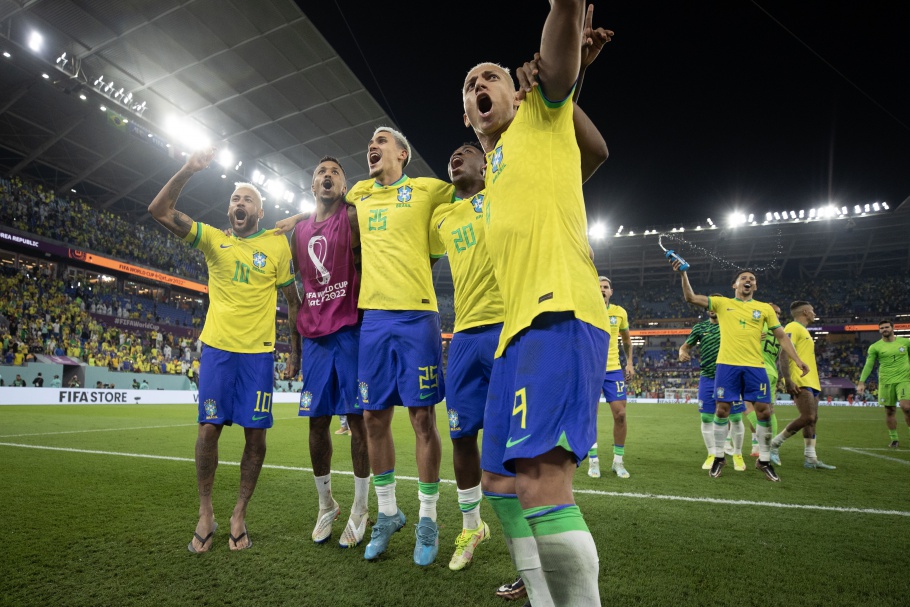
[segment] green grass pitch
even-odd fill
[[[515,577],[498,523],[485,501],[481,509],[494,537],[480,547],[470,568],[454,574],[446,567],[462,524],[452,476],[451,451],[443,408],[436,411],[444,452],[439,510],[440,552],[436,565],[422,569],[411,562],[418,505],[413,435],[403,411],[397,411],[393,426],[397,451],[398,501],[409,522],[378,562],[365,562],[362,547],[344,551],[336,544],[352,501],[353,486],[347,436],[334,435],[333,490],[343,509],[330,543],[318,547],[309,539],[318,505],[307,450],[306,420],[298,419],[294,405],[276,405],[274,428],[269,431],[267,460],[246,519],[255,546],[238,554],[228,551],[227,523],[236,495],[243,436],[238,427],[224,429],[215,488],[216,518],[221,524],[210,553],[194,556],[185,549],[196,523],[198,505],[193,461],[195,405],[115,406],[0,406],[0,513],[3,553],[0,563],[0,605],[88,605],[506,606],[493,590]],[[625,460],[632,478],[622,481],[609,473],[612,420],[607,407],[601,409],[599,434],[604,478],[590,479],[585,461],[575,477],[576,498],[596,541],[600,560],[600,586],[603,605],[907,605],[910,601],[910,486],[910,435],[901,427],[902,450],[888,450],[882,409],[821,407],[817,450],[821,459],[839,468],[830,472],[802,468],[802,440],[798,435],[782,446],[781,484],[766,482],[747,455],[747,472],[726,468],[721,479],[712,479],[700,468],[705,457],[695,405],[629,404]],[[796,415],[793,407],[779,407],[781,426]],[[376,500],[371,488],[370,513],[375,520]]]

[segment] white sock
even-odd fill
[[[759,461],[766,462],[770,462],[770,449],[771,427],[758,424],[756,430],[759,448]]]
[[[535,536],[547,585],[553,596],[559,597],[561,605],[601,607],[598,582],[599,562],[596,548],[592,535],[586,531],[574,530],[555,534]]]
[[[724,458],[725,456],[724,446],[729,424],[728,419],[723,419],[723,424],[718,424],[716,420],[712,424],[714,427],[714,432],[715,446],[714,453],[716,458]]]
[[[482,499],[481,485],[467,489],[457,489],[458,501],[463,517],[463,529],[475,529],[479,527],[481,523],[480,510],[480,503]]]
[[[368,513],[368,501],[370,477],[360,478],[355,475],[354,479],[355,483],[354,501],[351,510],[352,515],[362,515]]]
[[[616,463],[623,463],[623,455],[614,454],[613,458],[613,462]]]
[[[778,435],[771,440],[771,446],[774,448],[779,448],[785,440],[793,436],[797,432],[793,431],[790,431],[786,426]]]
[[[741,419],[739,421],[731,423],[732,429],[732,436],[733,450],[735,455],[741,455],[745,433],[745,426]]]
[[[327,510],[333,507],[333,500],[331,488],[331,474],[323,476],[316,476],[314,477],[319,499],[319,504],[320,510]]]
[[[525,584],[528,594],[529,601],[533,606],[550,607],[555,607],[542,571],[536,541],[533,536],[519,538],[505,538],[514,564]]]
[[[437,518],[437,510],[436,505],[439,498],[439,493],[428,494],[418,491],[418,495],[420,504],[419,511],[419,518],[428,517],[433,521],[436,522]]]
[[[396,483],[395,482],[382,486],[374,486],[375,491],[377,498],[379,512],[388,516],[394,516],[398,511],[396,495],[395,491]]]
[[[812,462],[816,462],[817,458],[815,446],[816,446],[816,441],[815,437],[811,438],[804,438],[805,445],[804,450],[804,455],[806,460]]]
[[[714,426],[713,422],[701,422],[701,431],[708,454],[713,456],[715,452],[714,450],[715,446],[714,437]]]

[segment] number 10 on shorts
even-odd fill
[[[257,401],[253,412],[269,413],[272,401],[272,392],[267,392],[257,391]]]
[[[521,388],[520,390],[516,391],[512,413],[513,416],[521,414],[521,428],[526,430],[527,401],[526,403],[526,388]]]

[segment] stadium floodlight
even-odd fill
[[[99,106],[101,111],[106,111],[107,109],[108,108],[104,105],[101,105]]]
[[[275,204],[275,208],[278,209],[280,208],[280,204]]]
[[[701,225],[697,225],[695,229],[697,231],[701,231],[703,229]]]
[[[861,213],[861,208],[859,205],[855,205],[854,208],[854,213],[857,214]]]
[[[748,216],[748,222],[752,223],[753,221],[754,223],[754,214],[750,213]]]
[[[633,236],[635,235],[634,231],[630,230],[628,234],[629,236]]]
[[[804,218],[805,214],[805,211],[801,209],[798,213],[798,217],[801,219]]]
[[[746,223],[746,216],[738,212],[734,212],[729,216],[728,221],[728,225],[731,227],[735,227]]]
[[[220,164],[225,168],[229,167],[234,162],[234,158],[232,153],[229,149],[225,148],[219,153],[218,162]]]
[[[99,75],[99,77],[93,82],[93,86],[97,87],[103,85],[105,82],[103,78],[103,75]]]
[[[620,225],[618,229],[616,234],[619,235],[623,232],[624,226],[625,225]]]
[[[866,213],[870,212],[870,206],[868,203],[864,205],[864,210]]]
[[[253,183],[257,185],[262,185],[265,180],[263,175],[259,170],[254,170],[252,177]]]
[[[62,68],[65,68],[67,64],[70,60],[67,56],[66,52],[63,52],[54,62]]]
[[[889,210],[890,208],[887,203],[888,202],[882,202],[882,206],[884,209],[885,210]]]
[[[607,233],[607,226],[602,222],[595,222],[590,226],[589,231],[589,237],[590,237],[596,240],[600,240],[606,237]]]
[[[3,54],[4,57],[7,58],[11,58],[11,54],[7,51],[4,51]]]
[[[710,217],[707,218],[707,222],[710,226],[714,226],[714,223]]]
[[[79,96],[80,100],[84,100],[83,101],[87,100],[87,98],[85,94],[80,94]]]
[[[240,169],[243,163],[242,161],[238,161],[236,165],[234,166],[234,170],[237,171]]]
[[[286,191],[284,197],[286,202],[292,205],[295,197],[294,193],[290,191]]]
[[[315,210],[316,206],[314,201],[311,201],[309,196],[305,195],[301,197],[300,204],[299,208],[301,213],[311,213]]]
[[[881,209],[880,205],[878,202],[874,202],[876,203],[873,203],[873,209],[876,211],[880,211]]]
[[[44,79],[48,79],[51,77],[46,73],[42,73],[42,78]]]
[[[33,31],[30,35],[28,41],[28,45],[31,50],[35,52],[40,51],[43,44],[43,37],[39,32]]]
[[[770,212],[766,212],[765,216],[765,220],[767,221],[771,221],[773,218],[773,214]]]

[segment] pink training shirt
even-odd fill
[[[354,265],[354,257],[351,247],[351,230],[346,205],[341,204],[336,212],[324,221],[317,223],[315,214],[295,226],[294,244],[304,291],[303,298],[297,318],[298,331],[303,337],[312,338],[328,335],[346,326],[354,325],[359,321],[358,302],[360,281]]]

